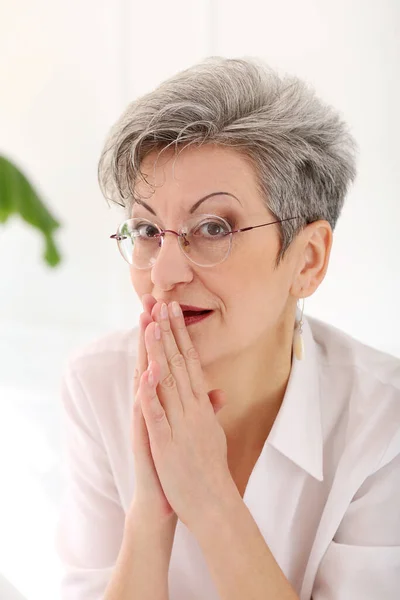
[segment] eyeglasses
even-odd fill
[[[178,236],[179,247],[185,256],[192,262],[198,266],[205,267],[211,267],[221,263],[227,258],[231,250],[233,234],[298,218],[293,217],[259,225],[233,230],[228,222],[224,218],[209,214],[203,214],[192,217],[180,228],[179,232],[172,230],[165,230],[145,218],[132,218],[125,221],[119,226],[117,232],[109,237],[117,240],[119,250],[123,258],[137,269],[151,269],[155,263],[167,232],[173,233]]]

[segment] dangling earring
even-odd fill
[[[293,351],[295,356],[297,360],[301,360],[304,358],[305,354],[304,341],[302,333],[303,322],[304,304],[304,297],[303,302],[301,316],[299,321],[296,325],[294,332],[293,341]]]

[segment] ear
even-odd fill
[[[298,298],[311,296],[317,289],[325,277],[328,266],[333,239],[332,229],[328,221],[320,220],[307,225],[299,235],[296,241],[296,253],[299,257],[297,264],[295,277],[290,291],[292,295]]]

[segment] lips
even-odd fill
[[[183,312],[184,316],[185,325],[188,327],[201,322],[205,320],[210,317],[213,313],[215,311],[211,310],[204,310],[206,311],[202,311],[192,312],[190,316],[189,311],[184,313]]]
[[[182,304],[181,307],[184,317],[197,316],[202,315],[200,314],[205,314],[213,311],[210,309],[192,306]]]

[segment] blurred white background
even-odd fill
[[[262,57],[280,71],[294,73],[312,83],[321,97],[341,110],[359,144],[358,176],[335,232],[329,272],[318,292],[305,302],[305,312],[336,325],[362,341],[400,357],[400,323],[398,315],[400,234],[400,152],[398,141],[400,130],[400,3],[396,0],[302,0],[246,0],[179,0],[143,2],[128,0],[0,0],[0,153],[14,159],[35,184],[62,227],[55,235],[64,259],[57,269],[48,268],[42,260],[43,242],[40,235],[16,218],[0,227],[0,600],[53,600],[58,597],[59,568],[52,544],[62,485],[60,466],[60,381],[63,365],[73,349],[114,329],[135,327],[141,306],[130,285],[128,269],[110,236],[122,218],[122,209],[107,206],[97,185],[97,162],[107,132],[129,102],[170,75],[210,55]]]

